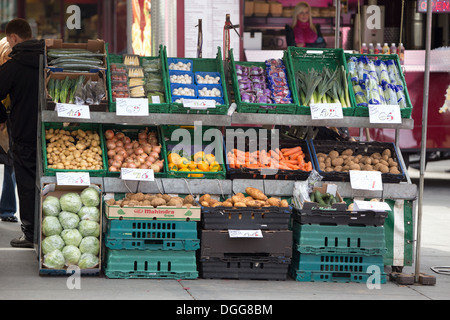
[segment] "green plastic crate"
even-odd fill
[[[294,91],[296,91],[293,78],[289,72],[286,60],[286,54],[283,59],[286,69],[286,75],[293,103],[287,104],[277,104],[251,103],[243,102],[241,99],[238,80],[237,81],[236,65],[261,67],[266,69],[266,64],[262,62],[234,61],[233,48],[230,52],[231,61],[230,70],[234,94],[237,107],[236,111],[240,113],[253,113],[276,114],[296,114],[299,102],[298,103],[298,98]]]
[[[407,108],[400,108],[401,118],[410,118],[412,113],[412,105],[407,88],[405,78],[401,66],[399,58],[397,54],[392,54],[388,55],[384,54],[355,54],[345,53],[345,57],[346,69],[348,70],[347,60],[351,57],[357,57],[366,56],[370,58],[383,60],[384,61],[389,60],[393,60],[396,64],[400,77],[402,81],[404,95],[405,95],[406,102]],[[349,82],[350,92],[352,105],[355,107],[355,111],[354,115],[358,117],[369,117],[369,112],[368,107],[358,106],[356,102],[355,95],[351,82]]]
[[[288,71],[294,82],[294,88],[298,87],[297,81],[295,79],[295,73],[298,71],[302,71],[306,72],[313,68],[319,72],[321,72],[325,66],[333,70],[337,67],[344,66],[347,76],[347,80],[349,85],[349,80],[347,67],[344,56],[344,52],[342,48],[334,49],[303,48],[295,47],[288,47],[287,52],[287,59]],[[311,113],[310,107],[301,105],[301,102],[298,95],[298,91],[294,90],[294,94],[298,102],[299,106],[297,109],[297,114],[310,115]],[[343,108],[343,116],[353,116],[355,111],[354,105],[352,98],[351,91],[349,91],[350,101],[352,107]],[[348,86],[348,90],[350,90],[350,86]]]
[[[222,88],[224,104],[218,105],[214,108],[209,108],[205,110],[190,109],[183,106],[184,104],[172,102],[172,94],[170,90],[168,90],[168,98],[170,102],[170,113],[183,114],[200,114],[223,115],[227,114],[229,106],[229,102],[226,83],[226,79],[223,65],[223,61],[220,47],[218,47],[218,51],[215,58],[179,58],[183,60],[187,59],[192,61],[192,71],[195,75],[195,72],[219,72],[221,79],[221,88]],[[167,59],[167,55],[165,52],[165,78],[169,79],[169,67]],[[170,88],[170,80],[167,80],[168,86]],[[194,78],[194,84],[196,81]],[[183,98],[189,98],[188,96]]]
[[[130,137],[131,141],[138,140],[138,133],[142,130],[147,128],[151,131],[156,131],[158,134],[158,140],[161,145],[160,159],[163,159],[164,161],[163,171],[158,173],[154,173],[155,178],[166,178],[167,174],[167,168],[165,150],[162,145],[162,136],[160,131],[160,127],[156,126],[117,125],[101,125],[102,133],[103,144],[105,147],[104,152],[106,159],[106,176],[111,177],[120,177],[120,171],[116,172],[109,172],[109,166],[107,156],[106,139],[104,135],[105,131],[110,129],[114,131],[115,133],[119,132],[123,132],[126,136]]]
[[[213,142],[214,146],[214,153],[216,160],[221,166],[221,170],[216,172],[203,172],[171,171],[168,167],[168,156],[173,148],[178,144],[187,143],[185,147],[191,148],[191,152],[188,156],[193,156],[195,139],[195,134],[199,134],[198,132],[199,128],[191,126],[183,126],[163,125],[161,127],[162,145],[165,152],[165,164],[167,167],[167,178],[178,178],[201,179],[217,179],[224,180],[226,176],[226,172],[224,159],[223,142],[222,138]],[[172,141],[172,133],[178,129],[186,129],[190,137],[189,141],[184,141],[182,136],[179,141],[175,140]],[[210,146],[212,142],[203,140],[205,133],[210,129],[218,130],[217,127],[202,126],[202,142],[202,152],[206,146]],[[191,176],[194,175],[203,175],[201,176]]]
[[[114,250],[108,249],[106,255],[104,270],[105,276],[109,278],[122,279],[142,278],[143,279],[194,279],[198,278],[198,274],[195,251],[185,251],[181,250],[177,251],[147,250]]]
[[[161,59],[161,68],[162,80],[164,84],[165,94],[165,103],[149,103],[149,113],[169,113],[169,105],[170,107],[168,92],[169,92],[167,84],[167,74],[165,71],[165,64],[164,49],[160,45],[159,56],[151,57],[139,57],[141,66],[143,60],[150,60]],[[110,65],[113,63],[123,63],[123,56],[115,54],[107,54],[107,81],[108,89],[109,111],[112,112],[116,112],[116,102],[112,99],[111,80],[111,74]]]
[[[333,226],[300,224],[294,220],[293,229],[293,235],[296,248],[300,253],[313,254],[346,254],[369,255],[384,255],[387,251],[385,240],[385,233],[383,227],[363,226],[353,226],[341,225]]]
[[[41,137],[43,160],[43,166],[44,176],[55,176],[57,172],[88,172],[90,176],[95,177],[105,176],[106,172],[107,165],[106,152],[105,153],[106,147],[104,143],[104,139],[100,124],[80,123],[70,126],[64,126],[63,123],[43,122],[41,128]],[[45,130],[52,128],[55,129],[63,129],[68,131],[72,131],[80,129],[84,131],[90,130],[98,133],[100,138],[100,145],[102,152],[102,157],[103,169],[99,170],[83,170],[75,169],[77,170],[63,169],[56,169],[48,167],[47,151],[47,142],[45,136]]]

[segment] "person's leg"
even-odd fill
[[[31,146],[24,147],[15,145],[14,148],[14,168],[15,172],[17,189],[19,198],[19,207],[21,226],[24,237],[11,240],[11,246],[23,246],[32,247],[34,238],[35,201],[36,181],[36,148]]]
[[[2,192],[0,200],[0,216],[3,221],[12,221],[17,222],[15,215],[17,209],[16,202],[16,195],[15,190],[16,186],[15,179],[14,167],[6,164],[4,166],[4,174],[3,179]]]

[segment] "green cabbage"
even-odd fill
[[[100,231],[100,226],[98,222],[87,220],[83,220],[79,222],[78,229],[83,237],[91,236],[98,237],[99,237]]]
[[[52,269],[61,269],[64,267],[65,263],[65,259],[63,253],[59,250],[54,250],[44,256],[44,265],[49,268]]]
[[[48,216],[44,218],[42,225],[42,230],[44,235],[46,236],[59,235],[63,229],[58,218],[52,216]]]
[[[100,201],[99,191],[92,187],[88,187],[82,191],[80,195],[82,203],[86,206],[91,207],[95,207],[99,205]]]
[[[77,265],[81,256],[81,252],[79,248],[73,245],[68,245],[63,248],[62,253],[65,259],[65,264],[70,265]]]
[[[42,241],[41,245],[42,251],[44,255],[49,253],[55,250],[61,250],[64,248],[65,244],[64,240],[58,235],[53,235],[51,236],[45,237]]]
[[[60,198],[60,203],[62,211],[66,211],[74,213],[78,212],[82,206],[82,204],[81,199],[79,194],[71,192],[63,194]]]
[[[89,220],[99,222],[100,220],[100,212],[98,208],[97,207],[87,206],[83,206],[78,213],[78,217],[79,216],[81,220]]]
[[[82,236],[78,229],[66,229],[61,232],[61,236],[64,241],[66,245],[72,245],[77,247],[79,246],[81,242],[83,237]]]
[[[78,264],[79,268],[82,269],[92,268],[99,264],[99,258],[95,255],[88,253],[83,253],[80,258]]]
[[[58,198],[53,196],[47,196],[43,202],[42,207],[43,215],[46,216],[58,216],[58,215],[61,210],[61,208],[60,203]]]
[[[79,246],[80,251],[83,253],[90,253],[94,255],[98,255],[99,251],[100,244],[98,239],[96,237],[90,236],[86,236],[88,237],[83,238]]]
[[[62,211],[59,215],[59,220],[63,229],[73,229],[77,228],[80,220],[79,216],[75,213],[70,212],[66,211]]]

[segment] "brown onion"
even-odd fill
[[[137,147],[134,151],[135,154],[138,155],[142,154],[144,151],[141,147]]]
[[[115,150],[113,148],[112,150],[108,150],[107,154],[108,158],[113,158],[116,154]]]
[[[159,153],[152,151],[149,155],[149,156],[153,156],[155,159],[159,159]]]
[[[153,151],[159,153],[157,154],[161,153],[161,145],[155,145],[157,146],[153,146]]]
[[[114,132],[111,130],[106,130],[105,133],[105,138],[108,140],[114,137]]]
[[[116,145],[116,143],[114,141],[110,140],[106,142],[106,145],[108,150],[115,149]]]
[[[111,166],[109,168],[110,173],[111,172],[115,172],[119,171],[117,167]]]
[[[117,154],[114,156],[114,160],[121,162],[123,162],[124,158],[122,155]]]

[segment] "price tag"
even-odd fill
[[[365,211],[369,210],[374,211],[382,211],[380,212],[387,211],[391,211],[391,209],[388,204],[384,202],[374,201],[370,201],[354,200],[354,205],[353,210],[356,211]]]
[[[235,230],[229,229],[229,238],[263,238],[263,234],[262,234],[261,230]]]
[[[154,104],[160,104],[161,102],[160,100],[160,96],[151,96],[152,102]]]
[[[349,172],[350,176],[350,180],[352,189],[363,190],[379,191],[383,190],[382,178],[381,177],[381,172],[377,171],[364,171],[350,170]]]
[[[400,124],[402,121],[401,116],[400,109],[399,105],[375,105],[369,104],[369,119],[370,123],[385,123]]]
[[[198,109],[216,108],[215,100],[211,99],[212,100],[206,99],[183,99],[183,105],[185,108]]]
[[[57,185],[74,186],[89,186],[90,184],[90,177],[88,172],[57,172],[56,175]]]
[[[148,98],[116,98],[116,115],[121,116],[149,116],[149,105]]]
[[[87,105],[65,104],[66,103],[57,103],[55,108],[59,117],[73,118],[80,119],[90,119],[90,113],[89,106]]]
[[[124,180],[148,181],[154,181],[155,177],[154,176],[154,171],[151,169],[137,169],[125,168],[121,168],[121,179]]]
[[[340,103],[319,103],[315,104],[311,104],[311,116],[313,120],[322,119],[343,119],[343,115],[342,106]]]

